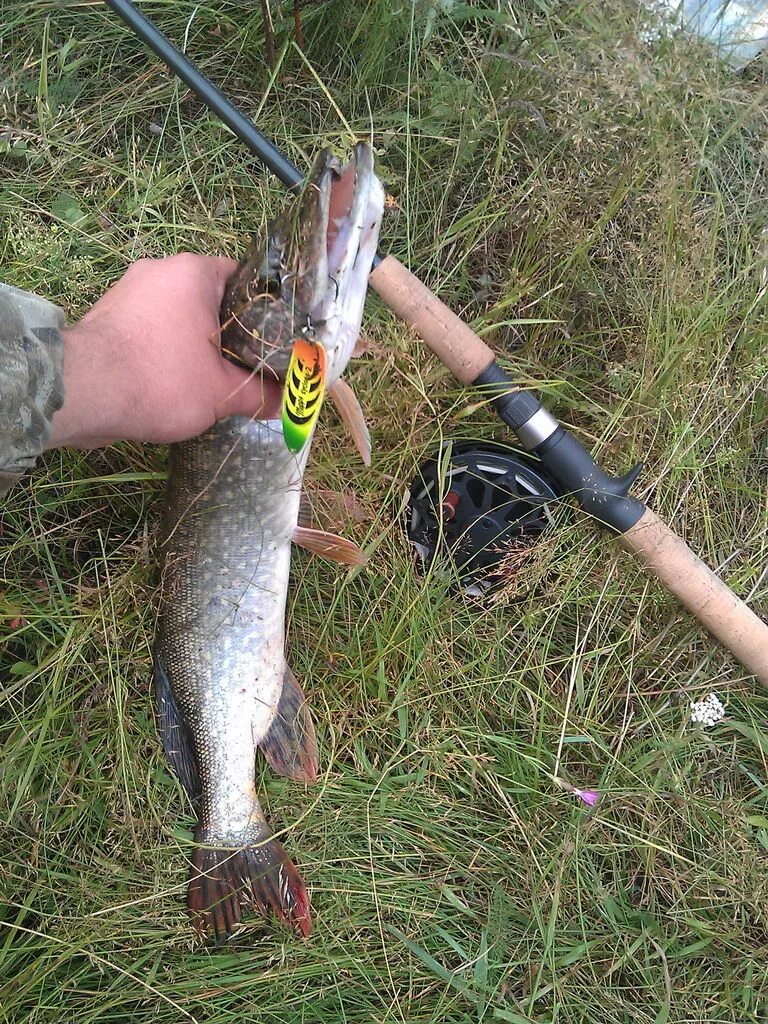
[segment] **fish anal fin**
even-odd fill
[[[371,439],[361,406],[350,385],[340,377],[327,391],[330,396],[340,417],[346,426],[365,465],[371,466]]]
[[[361,548],[353,542],[347,539],[326,531],[306,527],[298,525],[295,529],[292,537],[293,543],[311,552],[327,559],[351,566],[361,566],[367,561],[367,557]]]
[[[196,835],[197,846],[192,855],[192,868],[186,904],[199,934],[220,943],[229,938],[241,920],[244,907],[252,908],[267,916],[272,914],[306,938],[310,935],[312,926],[308,894],[299,873],[282,845],[264,824],[263,834],[258,841],[238,848],[237,844],[230,845],[199,827]]]
[[[317,745],[314,725],[309,707],[304,694],[290,667],[286,665],[282,692],[276,714],[264,739],[259,744],[270,766],[278,773],[298,781],[313,782],[317,780],[318,762]]]
[[[200,774],[191,731],[181,715],[166,671],[160,656],[156,653],[154,661],[154,683],[158,732],[167,758],[189,795],[194,799],[198,798],[201,791]]]

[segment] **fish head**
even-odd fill
[[[376,250],[384,203],[384,190],[374,171],[373,151],[366,143],[357,143],[345,165],[328,148],[319,153],[304,186],[285,211],[269,227],[266,242],[255,240],[229,284],[222,307],[222,352],[248,368],[269,372],[283,381],[296,340],[303,339],[324,347],[327,384],[333,384],[346,368],[359,334],[368,280]]]

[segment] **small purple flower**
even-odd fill
[[[574,795],[576,795],[586,804],[590,806],[595,806],[600,798],[598,791],[574,789]]]
[[[557,776],[552,776],[553,780],[558,787],[571,794],[579,797],[583,802],[589,806],[593,806],[597,804],[600,798],[599,792],[587,789],[584,790],[577,788],[565,780]]]

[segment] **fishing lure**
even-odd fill
[[[298,338],[294,345],[283,390],[282,413],[282,423],[285,442],[290,451],[297,453],[301,451],[311,436],[319,414],[325,392],[326,374],[326,355],[322,344],[305,338]]]

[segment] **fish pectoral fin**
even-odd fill
[[[194,799],[199,798],[201,791],[200,774],[191,731],[181,715],[165,667],[157,654],[154,663],[154,681],[158,731],[167,758],[189,795]]]
[[[314,782],[317,778],[318,761],[316,735],[310,710],[304,694],[290,667],[286,664],[284,672],[283,687],[276,714],[264,738],[259,745],[273,770],[297,781]]]
[[[312,927],[308,894],[300,875],[284,848],[265,824],[257,842],[237,849],[237,844],[198,827],[195,838],[198,845],[192,853],[192,868],[187,897],[187,905],[198,933],[205,937],[212,937],[219,943],[227,939],[241,920],[243,907],[252,907],[266,915],[272,913],[305,937],[310,936]]]
[[[368,338],[361,332],[359,335],[352,353],[352,358],[360,358],[369,352],[371,347],[371,344]]]
[[[295,528],[292,538],[293,543],[311,552],[327,559],[351,566],[361,566],[367,561],[367,557],[361,548],[352,541],[332,533],[322,530],[305,527],[300,525]]]
[[[351,386],[340,377],[329,389],[328,392],[340,417],[347,428],[365,465],[370,467],[372,453],[370,432],[367,426],[361,406]]]
[[[310,529],[315,529],[315,521],[310,501],[306,492],[302,492],[300,496],[298,516],[298,523],[299,527]]]

